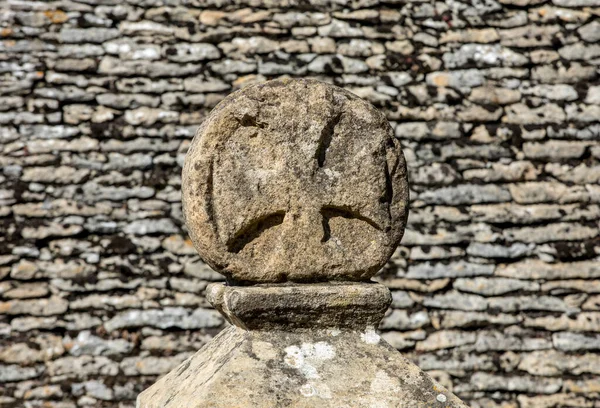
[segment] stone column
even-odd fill
[[[231,94],[212,111],[195,136],[185,161],[182,183],[184,213],[191,238],[205,262],[228,278],[228,285],[214,284],[207,288],[207,299],[232,324],[202,349],[137,397],[137,407],[351,407],[467,407],[379,337],[375,330],[392,300],[388,288],[369,279],[386,263],[403,236],[408,209],[408,186],[403,153],[386,118],[368,103],[338,87],[312,80],[275,80]]]

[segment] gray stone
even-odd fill
[[[500,310],[504,312],[533,311],[571,312],[576,312],[577,309],[569,306],[561,298],[548,296],[519,296],[515,297],[501,297],[488,299],[488,308],[495,310]]]
[[[65,28],[60,31],[59,38],[61,42],[66,43],[102,43],[106,41],[117,37],[120,35],[119,30],[110,28],[95,28],[83,29]]]
[[[392,291],[392,304],[391,304],[393,308],[407,308],[412,306],[415,302],[410,296],[408,292],[402,291]]]
[[[211,71],[222,74],[228,74],[232,73],[241,74],[255,72],[257,68],[257,63],[250,61],[244,61],[227,59],[225,60],[221,60],[220,62],[211,64]]]
[[[469,70],[459,70],[448,72],[434,72],[427,75],[426,80],[428,85],[440,87],[449,87],[459,89],[470,89],[482,85],[484,82],[484,78],[482,72],[475,69]]]
[[[585,102],[585,103],[589,104],[593,104],[600,105],[600,86],[593,86],[588,88],[586,97]],[[598,28],[600,29],[600,25]]]
[[[19,128],[19,132],[22,136],[49,139],[57,139],[70,138],[79,134],[80,130],[76,127],[73,127],[61,125],[55,125],[51,126],[47,125],[21,125]],[[0,136],[0,140],[2,140],[2,136]]]
[[[531,392],[539,394],[552,394],[560,390],[562,384],[562,380],[553,378],[548,379],[544,379],[525,376],[519,376],[507,377],[481,372],[472,375],[470,384],[462,388],[474,390],[498,390],[514,392]]]
[[[443,311],[432,314],[432,325],[436,328],[478,327],[485,327],[491,324],[494,325],[508,325],[517,324],[523,321],[522,317],[506,314],[491,314],[479,312],[449,311]]]
[[[431,334],[423,341],[418,342],[416,346],[416,351],[427,351],[452,348],[475,343],[477,337],[476,333],[449,330],[447,331],[438,331]]]
[[[32,167],[25,169],[21,178],[24,181],[34,181],[40,183],[78,184],[84,180],[89,175],[90,171],[86,169],[79,169],[63,166],[53,168],[50,172],[48,167]]]
[[[413,183],[423,185],[443,185],[452,184],[458,177],[456,171],[449,165],[441,163],[433,163],[432,165],[420,167],[412,171],[409,176],[409,180]]]
[[[455,51],[451,53],[444,53],[443,60],[447,68],[460,68],[469,65],[475,65],[479,67],[494,66],[521,66],[527,64],[529,60],[526,56],[515,52],[498,44],[493,45],[473,44],[465,44]]]
[[[184,76],[193,75],[200,73],[202,69],[202,65],[194,64],[182,64],[163,62],[156,62],[148,63],[147,61],[139,60],[127,61],[108,56],[105,56],[100,62],[98,66],[98,73],[102,74],[122,76],[134,76],[145,75],[151,78],[172,77],[176,78]]]
[[[479,179],[485,182],[504,181],[512,181],[533,180],[537,178],[539,172],[532,163],[527,162],[516,161],[506,165],[501,163],[492,163],[488,165],[491,167],[484,169],[471,169],[463,172],[463,178],[467,180]]]
[[[409,330],[417,329],[426,326],[430,323],[430,319],[427,313],[423,311],[417,312],[411,314],[404,310],[395,310],[384,318],[379,327],[382,329]]]
[[[559,49],[558,51],[561,57],[567,60],[591,60],[600,56],[600,44],[594,44],[588,45],[580,43],[575,43],[577,44],[568,45]]]
[[[600,40],[600,24],[597,20],[593,20],[593,21],[581,27],[577,30],[583,40],[587,42],[595,42]]]
[[[161,101],[158,98],[142,94],[113,94],[107,93],[105,94],[101,94],[96,97],[97,102],[102,105],[108,106],[119,109],[137,108],[141,106],[146,106],[157,107]]]
[[[470,311],[477,311],[486,310],[488,306],[488,301],[483,297],[475,295],[468,295],[455,291],[450,291],[443,294],[434,296],[430,298],[425,298],[423,302],[424,305],[430,307],[444,309],[450,309]]]
[[[585,122],[596,122],[598,117],[600,114],[600,106],[596,105],[572,104],[566,106],[565,110],[567,117],[570,121]]]
[[[505,122],[510,123],[528,125],[552,123],[561,123],[567,118],[562,108],[555,104],[546,104],[538,108],[530,108],[524,104],[518,103],[505,107],[506,111]]]
[[[495,296],[517,291],[537,291],[540,287],[538,283],[519,280],[515,279],[499,278],[482,278],[471,278],[473,279],[460,278],[454,281],[453,286],[456,289],[460,291],[478,294],[486,296]]]
[[[435,190],[425,191],[419,195],[419,199],[429,204],[443,204],[452,205],[472,203],[501,202],[510,200],[510,193],[504,188],[494,185],[469,185],[465,184],[451,187],[446,187]]]
[[[600,349],[600,334],[590,334],[592,335],[585,334],[566,332],[560,332],[552,334],[552,339],[554,347],[560,350],[567,351],[594,350]]]
[[[560,264],[554,264],[548,263],[538,260],[524,260],[526,261],[503,265],[499,265],[494,275],[519,279],[546,279],[548,280],[576,278],[589,279],[600,278],[600,267],[595,261],[583,261]]]
[[[153,188],[143,186],[141,187],[129,188],[125,187],[103,186],[93,183],[86,183],[83,187],[84,191],[89,199],[94,201],[107,200],[120,201],[131,198],[148,198],[153,196],[155,192]]]
[[[456,374],[467,371],[474,371],[493,370],[494,365],[490,356],[480,355],[464,352],[451,352],[448,360],[442,360],[434,353],[421,354],[413,357],[419,365],[433,374],[446,372]]]
[[[3,383],[7,383],[26,380],[35,378],[41,376],[45,369],[44,365],[38,365],[31,367],[22,367],[18,365],[14,365],[0,365],[0,379]]]
[[[416,279],[436,279],[446,277],[462,277],[469,276],[490,275],[494,273],[494,265],[477,264],[460,261],[448,264],[440,263],[417,263],[409,266],[406,276],[407,278]]]
[[[504,30],[500,30],[501,44],[506,46],[524,48],[528,47],[551,46],[553,37],[560,31],[560,27],[556,25],[541,26],[533,25],[528,25],[526,26]]]
[[[517,243],[511,244],[510,246],[486,243],[471,242],[466,250],[467,254],[474,256],[485,258],[506,258],[510,259],[519,258],[530,255],[533,251],[534,246]]]
[[[339,55],[333,56],[318,56],[306,67],[310,72],[321,73],[329,72],[331,71],[341,73],[359,73],[368,71],[368,66],[364,62],[360,60]]]
[[[105,385],[103,382],[97,381],[86,381],[86,382],[77,384],[73,384],[72,388],[73,390],[73,394],[77,395],[83,393],[93,398],[106,401],[111,401],[114,397],[113,390]]]
[[[165,329],[174,327],[184,329],[195,329],[211,327],[218,327],[223,323],[223,319],[214,310],[200,309],[193,311],[189,311],[183,308],[172,307],[168,307],[161,310],[134,310],[121,313],[117,315],[103,325],[109,331],[132,327],[149,326]]]
[[[600,355],[589,353],[583,354],[576,357],[570,356],[568,359],[566,354],[560,351],[552,350],[547,351],[536,351],[522,355],[518,368],[523,371],[536,375],[554,376],[568,374],[574,375],[589,374],[600,374]]]
[[[52,376],[62,376],[76,378],[84,378],[93,375],[113,376],[117,375],[119,368],[118,363],[111,360],[106,357],[98,356],[94,357],[90,356],[83,356],[77,357],[67,356],[48,362],[47,367],[47,373]]]
[[[77,337],[75,339],[65,338],[64,344],[68,349],[69,354],[74,356],[89,355],[99,355],[110,356],[127,354],[133,349],[134,345],[124,339],[106,340],[91,334],[90,331],[83,331],[78,333]]]
[[[125,233],[130,234],[139,235],[158,234],[156,233],[166,234],[178,232],[177,226],[169,219],[155,219],[151,220],[140,220],[134,221],[127,225],[123,230]]]
[[[211,44],[203,43],[187,44],[189,43],[181,43],[170,46],[166,46],[163,49],[164,54],[168,57],[169,60],[182,63],[217,59],[220,57],[220,53],[217,47]]]
[[[528,87],[524,87],[520,88],[521,93],[525,95],[532,95],[550,99],[551,100],[565,100],[570,101],[578,99],[578,93],[572,86],[563,84],[553,85],[542,85],[544,84]]]
[[[542,337],[537,332],[530,333],[519,331],[513,333],[508,329],[504,331],[480,331],[477,335],[477,340],[475,344],[475,348],[478,352],[501,351],[511,350],[520,351],[547,349],[552,348],[552,342],[547,338]],[[526,337],[529,335],[537,335],[541,337]]]
[[[531,78],[542,83],[564,83],[569,84],[576,83],[580,81],[591,80],[596,76],[596,71],[594,67],[588,66],[584,66],[576,62],[565,66],[561,64],[556,67],[549,65],[538,66],[533,68],[531,74]]]
[[[509,242],[517,241],[527,243],[540,243],[558,241],[573,241],[589,239],[595,237],[597,233],[597,229],[593,227],[589,227],[582,225],[567,223],[556,223],[538,227],[512,228],[503,230],[503,237]]]
[[[525,204],[551,202],[565,203],[587,201],[588,195],[587,191],[582,186],[570,186],[556,182],[525,182],[527,183],[512,184],[509,188],[514,201],[520,204]],[[559,153],[559,155],[575,155],[582,154],[585,147],[581,149],[572,151],[567,150]]]
[[[348,37],[361,37],[363,34],[362,29],[353,27],[348,22],[336,19],[332,19],[329,24],[318,27],[318,34],[323,37],[341,38]]]
[[[590,312],[582,312],[573,317],[564,314],[557,316],[529,317],[525,319],[524,324],[527,327],[543,328],[543,329],[551,331],[593,332],[600,332],[600,313]]]

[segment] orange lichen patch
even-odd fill
[[[222,11],[210,10],[205,10],[200,14],[199,19],[201,23],[207,25],[211,26],[218,25],[220,20],[226,17],[227,13]]]
[[[444,87],[448,86],[449,82],[448,77],[447,75],[439,75],[434,78],[433,81],[434,82],[436,86],[443,87]]]
[[[43,78],[44,76],[44,71],[36,71],[36,76],[39,78]]]
[[[16,41],[12,40],[6,40],[8,41],[4,41],[3,44],[7,47],[13,47],[16,43]]]
[[[11,302],[3,302],[1,303],[0,304],[0,313],[4,313],[8,312],[11,308]]]
[[[68,17],[66,13],[60,10],[49,10],[44,12],[44,14],[52,23],[57,24],[61,24],[67,21]]]
[[[547,14],[547,10],[543,8],[541,8],[538,10],[538,14],[543,17],[544,16]]]
[[[4,37],[5,37],[9,36],[13,34],[13,30],[9,28],[4,28],[0,30],[0,35]]]

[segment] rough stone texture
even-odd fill
[[[323,284],[308,283],[300,285],[257,285],[249,287],[227,286],[217,283],[211,284],[207,289],[207,299],[230,323],[247,330],[289,330],[331,327],[341,327],[360,330],[366,327],[375,327],[379,324],[391,302],[391,296],[389,290],[381,284],[361,283],[354,284],[331,282]]]
[[[382,336],[473,407],[593,407],[600,399],[598,374],[532,375],[517,368],[533,339],[563,351],[562,360],[599,351],[600,318],[598,253],[600,130],[592,107],[598,106],[598,58],[591,55],[600,38],[598,0],[485,0],[441,2],[393,1],[311,2],[270,1],[126,0],[47,1],[0,0],[0,302],[48,299],[22,314],[0,314],[1,375],[0,404],[10,407],[132,407],[137,394],[156,381],[150,363],[162,374],[199,349],[226,324],[204,299],[206,284],[223,279],[199,260],[181,222],[180,168],[193,135],[210,110],[231,91],[283,75],[313,77],[342,87],[370,101],[390,119],[407,161],[411,187],[411,211],[402,245],[377,277],[399,294],[382,327]],[[116,362],[116,375],[103,375],[104,364],[93,364],[80,379],[50,376],[51,362],[70,356],[85,362],[90,355]],[[487,332],[478,343],[416,351],[417,345],[438,331]],[[465,304],[441,303],[440,295],[451,290],[485,298],[506,298],[502,309],[464,310]],[[524,298],[544,297],[544,307],[560,306],[563,310],[523,310]],[[62,310],[65,299],[68,310],[54,315],[35,315],[46,302]],[[567,119],[556,123],[543,108]],[[18,356],[19,362],[3,361],[6,355]],[[496,336],[516,327],[525,331]],[[434,297],[438,307],[424,306]],[[22,178],[42,174],[40,181]],[[449,68],[445,63],[467,64]]]
[[[224,313],[233,325],[223,331],[205,347],[140,394],[137,401],[137,408],[205,407],[279,407],[283,405],[298,407],[438,407],[466,408],[465,404],[400,354],[376,333],[375,328],[391,301],[390,291],[381,284],[325,284],[278,285],[272,284],[249,287],[227,287],[215,283],[208,289],[211,302]]]
[[[367,102],[340,88],[312,80],[284,80],[251,86],[230,95],[215,108],[199,129],[189,148],[182,176],[182,201],[185,220],[191,237],[203,260],[235,282],[255,282],[357,280],[368,280],[387,262],[402,238],[407,216],[408,192],[406,163],[392,129],[384,116]]]

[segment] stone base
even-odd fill
[[[374,283],[325,283],[310,285],[265,285],[249,287],[230,287],[215,283],[207,289],[207,298],[233,325],[223,331],[201,350],[138,396],[137,408],[223,408],[246,407],[268,408],[272,407],[393,408],[440,408],[467,407],[463,403],[379,337],[375,330],[392,298],[386,286]]]
[[[381,339],[372,329],[362,332],[341,332],[336,329],[308,332],[246,331],[232,325],[223,331],[201,350],[139,395],[136,408],[181,408],[288,407],[377,408],[468,407]]]

